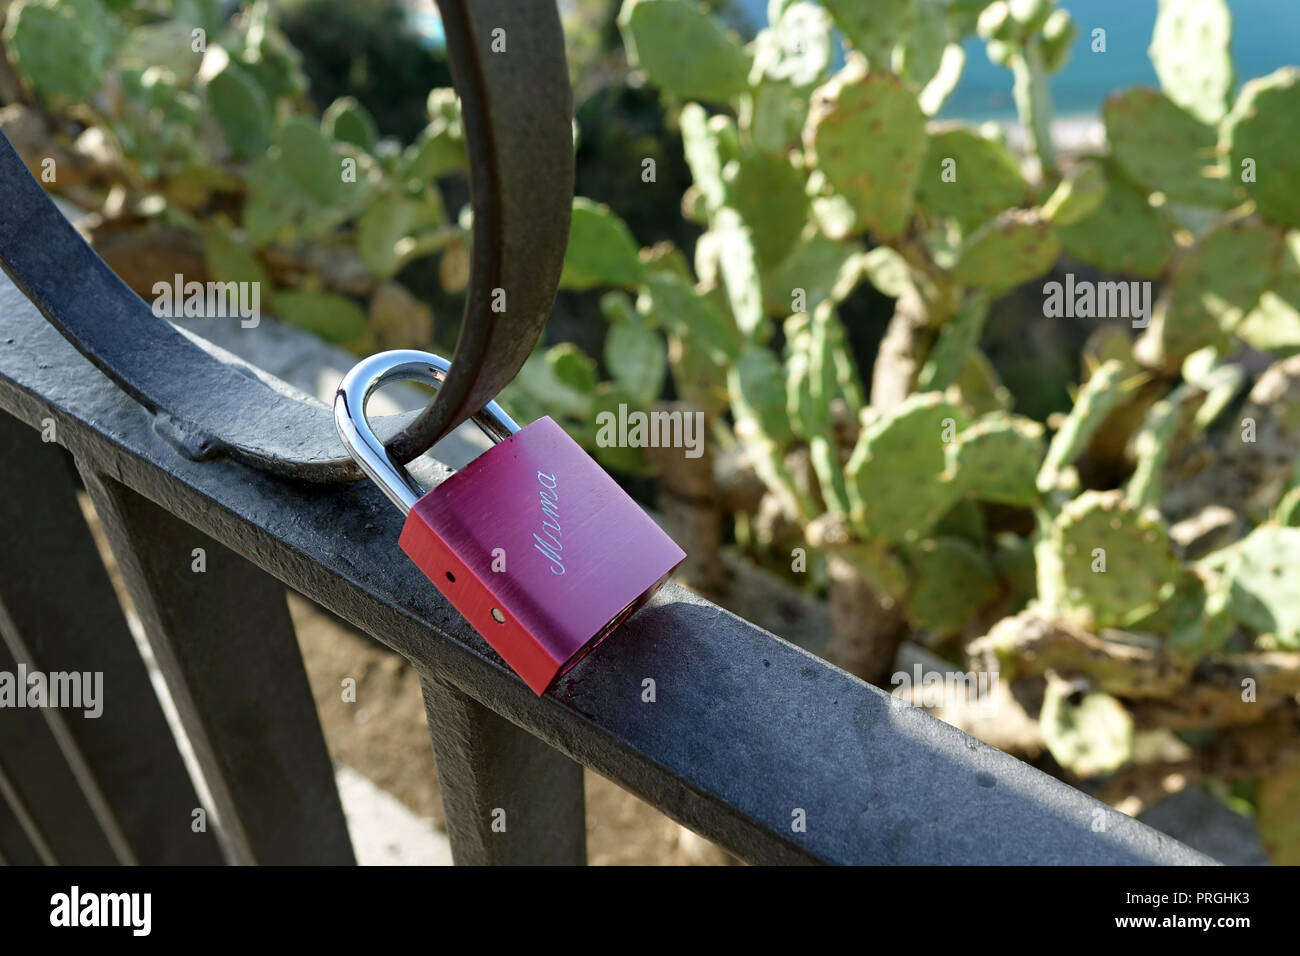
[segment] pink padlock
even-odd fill
[[[345,447],[407,517],[399,539],[399,546],[509,665],[539,695],[654,594],[686,555],[549,416],[521,428],[493,401],[472,419],[497,444],[425,494],[405,469],[394,462],[368,424],[364,410],[369,396],[384,383],[401,380],[441,383],[451,366],[432,353],[403,350],[380,353],[360,362],[341,380],[334,403],[336,425]]]

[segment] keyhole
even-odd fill
[[[491,614],[495,621],[502,624],[506,621],[503,612],[498,608],[491,608]]]
[[[445,572],[446,577],[449,582],[454,583],[455,581],[455,577],[451,571]]]

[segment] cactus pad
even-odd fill
[[[1048,493],[1057,487],[1063,472],[1088,446],[1093,435],[1124,396],[1124,380],[1128,369],[1120,359],[1111,359],[1098,366],[1080,389],[1073,408],[1053,437],[1038,477],[1037,485],[1040,491]]]
[[[851,523],[863,537],[876,537],[892,542],[921,536],[953,506],[961,490],[948,479],[945,435],[959,433],[968,423],[965,413],[945,400],[938,392],[912,395],[886,415],[865,426],[847,466]]]
[[[585,290],[600,286],[632,286],[642,278],[643,268],[638,256],[638,246],[625,224],[607,206],[580,197],[574,199],[569,239],[560,284],[564,289]]]
[[[1108,187],[1104,169],[1098,162],[1086,160],[1073,167],[1058,185],[1043,207],[1044,216],[1057,228],[1076,224],[1091,215],[1104,200]]]
[[[1146,366],[1174,369],[1190,354],[1205,346],[1227,347],[1230,334],[1255,305],[1277,275],[1283,250],[1283,233],[1252,218],[1232,220],[1206,234],[1175,267],[1171,279],[1153,308],[1150,326],[1135,345],[1135,353]]]
[[[1180,569],[1165,527],[1156,513],[1132,509],[1120,491],[1087,491],[1063,506],[1041,545],[1053,552],[1055,559],[1046,568],[1040,560],[1040,594],[1055,596],[1055,612],[1078,626],[1094,629],[1126,626],[1149,614],[1172,594]],[[1060,574],[1059,580],[1044,581],[1042,575]]]
[[[725,200],[722,170],[726,161],[721,142],[722,135],[711,125],[709,115],[699,104],[691,103],[682,108],[679,119],[685,157],[695,185],[701,192],[706,213],[711,215]]]
[[[1060,242],[1050,224],[1037,210],[1009,210],[983,226],[970,236],[964,245],[953,273],[954,280],[962,284],[1002,289],[1014,287],[1045,273],[1054,265],[1061,249]]]
[[[859,281],[859,258],[863,252],[859,244],[838,242],[817,233],[800,240],[786,257],[774,267],[762,272],[764,304],[768,313],[783,314],[794,311],[795,289],[802,290],[806,299],[803,307],[811,312],[821,302],[828,299],[837,300],[838,295],[849,292]]]
[[[786,408],[786,391],[782,367],[776,356],[768,349],[757,346],[746,346],[728,372],[728,390],[736,420],[747,420],[757,429],[760,436],[779,448],[785,448],[794,438]]]
[[[1222,118],[1235,83],[1231,52],[1232,17],[1225,0],[1161,0],[1149,52],[1162,86],[1171,99],[1205,123],[1215,124]]]
[[[79,0],[56,3],[27,1],[13,4],[8,11],[4,32],[6,44],[15,55],[23,72],[34,87],[44,93],[58,94],[80,100],[88,99],[104,79],[107,65],[123,35],[123,24],[98,0]]]
[[[1217,154],[1217,132],[1157,91],[1135,87],[1107,98],[1103,112],[1107,138],[1117,162],[1132,179],[1149,190],[1163,192],[1171,201],[1225,208],[1236,203],[1235,191]]]
[[[1026,199],[1027,187],[1016,161],[1005,146],[970,129],[959,126],[932,134],[918,185],[917,202],[940,216],[952,217],[967,234],[1008,207],[1019,206]],[[945,181],[945,170],[951,168],[953,181]]]
[[[849,43],[868,57],[882,58],[897,37],[905,28],[910,18],[912,0],[873,0],[867,3],[860,0],[822,0],[824,5]]]
[[[322,117],[322,126],[326,136],[336,141],[350,143],[373,154],[378,137],[377,126],[367,110],[354,97],[341,97],[333,102],[325,111]]]
[[[1225,568],[1231,582],[1230,610],[1239,621],[1258,631],[1273,634],[1282,646],[1291,650],[1300,650],[1300,529],[1265,525],[1258,528],[1230,549],[1235,555]]]
[[[1134,730],[1132,718],[1117,699],[1101,691],[1095,691],[1076,697],[1070,684],[1061,680],[1052,680],[1048,684],[1039,718],[1045,744],[1057,762],[1081,778],[1086,778],[1114,772],[1133,756]]]
[[[1300,229],[1300,162],[1295,149],[1295,129],[1300,110],[1300,70],[1290,67],[1247,83],[1223,126],[1223,135],[1232,156],[1228,175],[1238,180],[1243,176],[1243,162],[1254,160],[1256,182],[1245,182],[1244,187],[1255,203],[1260,214],[1276,222]]]
[[[231,149],[238,157],[251,158],[263,153],[269,145],[272,117],[271,107],[260,85],[239,65],[231,62],[223,50],[212,48],[205,57],[200,79],[203,83],[209,107]]]
[[[741,338],[732,318],[708,296],[700,295],[690,282],[673,273],[657,272],[647,275],[637,300],[637,310],[652,323],[687,342],[692,352],[706,356],[714,364],[724,364],[739,355]]]
[[[815,93],[803,140],[829,184],[851,205],[859,220],[884,239],[902,234],[911,213],[916,185],[926,149],[925,117],[915,96],[892,73],[868,71],[861,58],[853,58],[839,74]]]
[[[738,159],[728,163],[723,175],[726,204],[737,211],[752,231],[755,251],[760,268],[769,268],[781,262],[798,240],[809,214],[809,205],[802,173],[791,165],[787,157],[765,152],[743,152]]]
[[[981,418],[959,434],[956,440],[947,446],[947,457],[950,479],[968,493],[981,500],[1021,506],[1031,506],[1038,498],[1036,478],[1044,451],[1044,430],[1041,424],[1026,418],[997,413]]]
[[[929,356],[918,378],[918,389],[924,391],[945,389],[957,381],[982,336],[989,310],[988,295],[976,293],[965,296],[956,316],[941,329]]]
[[[1154,277],[1160,275],[1169,263],[1174,251],[1171,231],[1165,216],[1149,205],[1148,196],[1112,172],[1107,177],[1107,187],[1104,197],[1091,213],[1074,224],[1064,225],[1058,231],[1066,252],[1103,270],[1138,277]]]
[[[926,540],[906,549],[905,558],[913,571],[915,583],[906,600],[906,616],[913,627],[929,630],[939,637],[948,637],[957,634],[976,612],[997,593],[997,578],[991,563],[981,550],[965,540],[951,537],[937,537]]]
[[[654,83],[682,97],[723,103],[746,89],[751,63],[743,48],[710,16],[691,0],[627,0],[619,14],[618,21],[631,61],[648,73]]]
[[[1287,234],[1282,262],[1273,288],[1262,295],[1259,304],[1238,326],[1236,334],[1253,347],[1264,351],[1275,350],[1290,353],[1300,348],[1300,230]]]
[[[638,316],[635,320],[617,323],[611,326],[606,336],[603,350],[605,366],[609,371],[615,384],[619,386],[640,404],[648,404],[659,398],[667,372],[667,356],[664,342],[660,335]]]
[[[316,123],[300,116],[294,116],[285,122],[278,132],[275,142],[279,149],[279,165],[289,176],[299,191],[311,201],[325,207],[332,207],[338,200],[344,189],[340,159],[333,151]]]

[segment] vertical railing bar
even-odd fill
[[[0,793],[45,866],[58,866],[58,861],[41,831],[29,812],[5,771],[2,763],[0,763]]]
[[[54,707],[44,707],[41,712],[51,732],[95,818],[99,823],[110,846],[121,864],[134,866],[138,863],[118,820],[107,800],[92,769],[59,712]],[[9,619],[4,607],[0,605],[0,633],[15,660],[33,670],[41,670],[40,665],[23,640],[16,623]]]
[[[355,863],[333,772],[282,587],[270,574],[146,497],[78,459],[84,483],[102,523],[160,671],[171,694],[213,800],[218,835],[231,863]],[[189,565],[191,547],[197,541],[207,552],[204,583],[195,580]],[[265,732],[255,740],[247,740],[247,725],[260,719]],[[175,562],[184,553],[183,573]]]
[[[452,686],[423,675],[421,680],[439,784],[454,861],[459,865],[585,865],[586,859],[584,779],[583,766]]]
[[[69,452],[19,419],[7,414],[0,415],[0,459],[8,463],[0,475],[0,534],[19,545],[0,551],[0,620],[7,659],[36,673],[71,675],[86,695],[98,688],[94,713],[43,706],[39,737],[47,742],[49,767],[11,760],[11,778],[62,860],[75,860],[36,795],[42,775],[61,778],[93,827],[104,851],[95,862],[158,864],[212,864],[222,860],[215,834],[196,832],[190,827],[192,809],[201,805],[181,756],[179,740],[167,721],[148,662],[132,632],[130,616],[109,574],[113,560],[96,541],[97,520],[81,487]],[[35,859],[25,847],[20,859]]]

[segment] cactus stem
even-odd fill
[[[1039,177],[1044,181],[1056,178],[1056,160],[1051,135],[1051,113],[1052,109],[1047,69],[1044,63],[1039,38],[1031,36],[1012,60],[1014,79],[1013,94],[1021,124],[1027,130],[1033,157],[1039,168]]]

